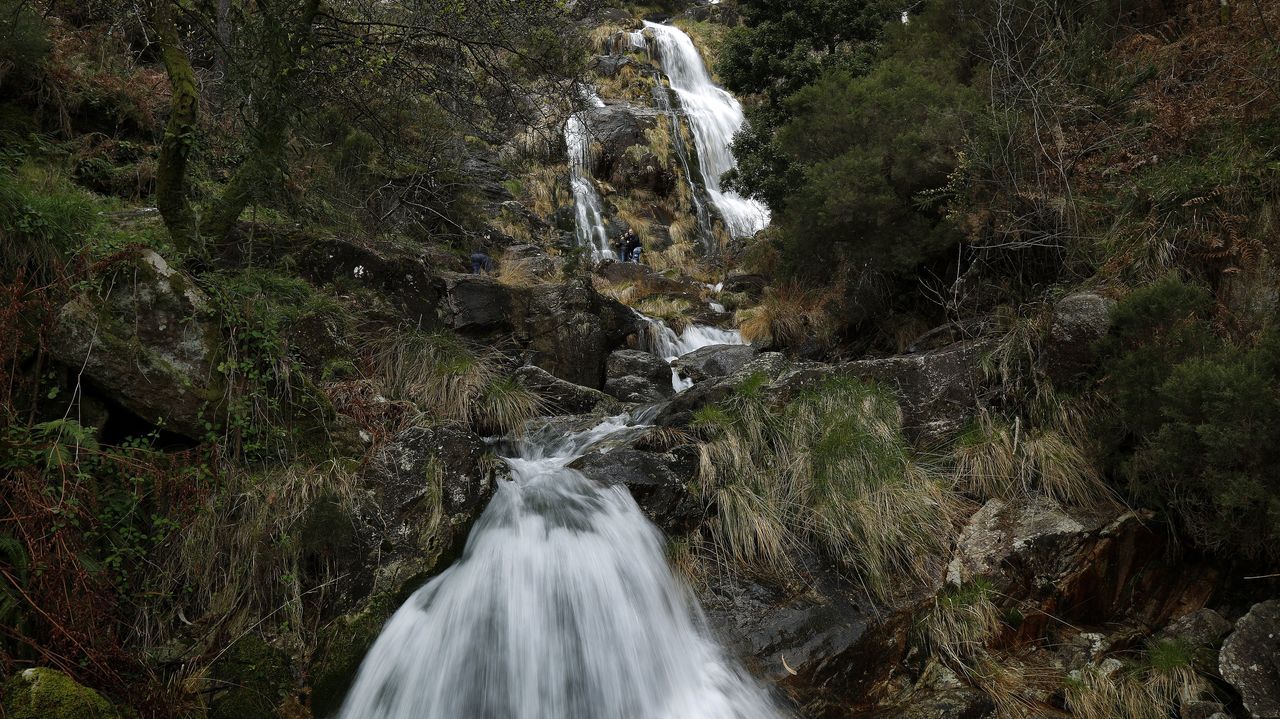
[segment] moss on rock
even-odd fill
[[[62,672],[47,668],[31,668],[23,671],[11,678],[4,686],[3,715],[7,719],[119,719],[120,713],[105,699],[95,691],[81,685]]]
[[[213,668],[214,685],[226,691],[211,702],[208,715],[209,719],[276,719],[276,708],[288,695],[293,684],[293,677],[287,656],[255,635],[248,635],[236,641]]]

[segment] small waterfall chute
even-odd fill
[[[594,261],[616,258],[609,245],[607,224],[602,200],[596,188],[592,174],[592,160],[589,128],[583,115],[580,111],[570,116],[565,124],[565,138],[570,170],[570,183],[575,209],[575,226],[578,245],[590,249]],[[593,91],[583,90],[584,99],[593,107],[603,107],[604,103]]]
[[[764,689],[723,653],[710,636],[695,600],[666,564],[663,539],[624,486],[596,484],[566,465],[600,440],[634,425],[638,418],[613,417],[584,432],[534,431],[516,441],[509,462],[514,481],[503,483],[473,529],[461,560],[414,594],[388,622],[366,658],[340,715],[341,719],[550,719],[770,719],[780,716]]]

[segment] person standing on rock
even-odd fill
[[[623,261],[633,262],[637,261],[638,255],[636,251],[641,245],[641,241],[634,231],[629,229],[623,237],[622,257]]]

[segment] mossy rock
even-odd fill
[[[4,690],[3,715],[6,719],[120,719],[120,713],[105,699],[95,691],[81,685],[62,672],[47,668],[33,668],[22,671],[6,682]]]
[[[336,715],[359,669],[360,665],[388,619],[397,607],[396,597],[387,594],[374,597],[362,611],[338,618],[323,630],[316,661],[311,670],[311,710],[316,719],[323,719]]]
[[[284,653],[271,647],[258,636],[248,635],[236,641],[213,668],[214,687],[226,690],[211,702],[208,715],[209,719],[276,719],[276,708],[290,692],[294,684],[289,659]]]

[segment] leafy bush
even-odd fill
[[[38,13],[34,4],[25,0],[0,0],[0,82],[5,81],[8,74],[16,72],[19,78],[28,76],[43,62],[51,47],[44,24]]]
[[[98,201],[91,194],[73,186],[52,169],[29,163],[24,163],[14,168],[0,168],[0,274],[10,278],[21,272],[38,279],[48,279],[71,253],[79,249],[100,225]]]
[[[1280,388],[1280,328],[1272,324],[1255,343],[1233,344],[1216,337],[1209,319],[1210,302],[1207,292],[1173,278],[1134,293],[1115,310],[1115,325],[1104,346],[1106,354],[1104,387],[1116,409],[1124,443],[1116,445],[1112,459],[1138,500],[1169,511],[1202,547],[1244,556],[1280,560]]]

